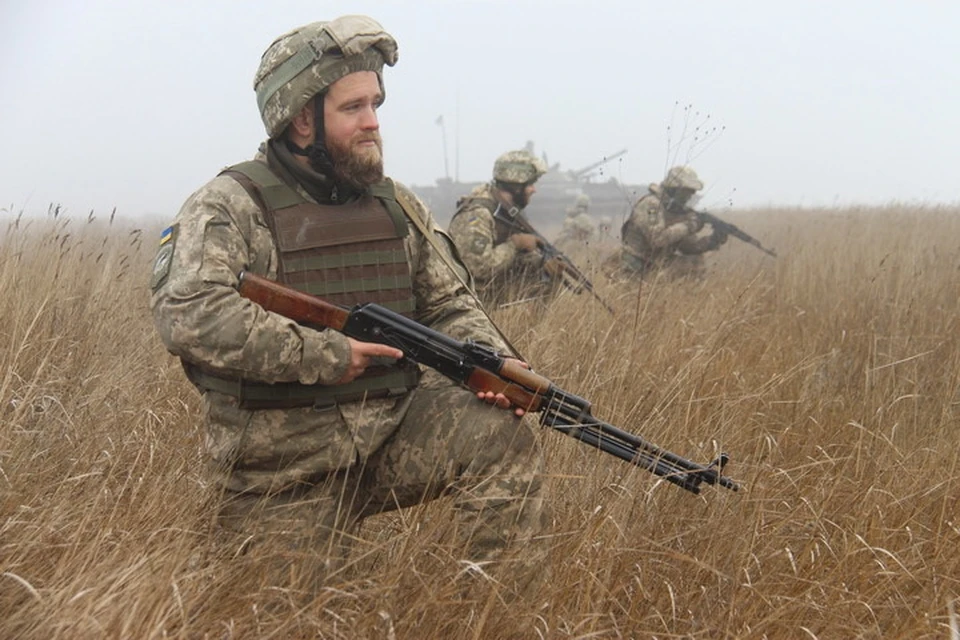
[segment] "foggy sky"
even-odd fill
[[[443,115],[450,175],[466,180],[488,180],[495,156],[530,141],[563,169],[576,169],[627,147],[628,153],[603,171],[629,184],[657,181],[671,164],[691,162],[708,185],[704,203],[737,206],[883,204],[894,200],[929,204],[960,202],[960,127],[956,124],[960,106],[960,2],[775,2],[768,1],[643,3],[634,1],[552,2],[366,2],[139,2],[8,0],[0,4],[0,209],[40,211],[57,202],[76,215],[118,208],[118,215],[172,217],[188,195],[226,166],[250,158],[264,135],[251,83],[264,48],[277,36],[295,26],[348,13],[365,13],[377,19],[399,42],[400,62],[385,71],[387,100],[379,113],[388,174],[410,185],[428,184],[444,174],[444,151],[438,117]]]

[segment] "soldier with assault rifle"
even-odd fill
[[[704,482],[733,487],[716,465],[701,466],[681,460],[589,416],[589,405],[531,373],[483,311],[449,239],[410,189],[385,177],[377,112],[384,100],[383,67],[397,62],[397,41],[375,21],[365,16],[344,16],[331,21],[308,24],[282,35],[266,49],[254,79],[257,102],[268,137],[252,160],[230,166],[190,196],[162,237],[151,275],[151,307],[155,325],[167,349],[181,359],[186,375],[202,395],[210,484],[220,492],[216,519],[262,566],[265,585],[310,595],[343,566],[359,523],[366,517],[451,494],[456,515],[454,554],[479,567],[514,594],[528,593],[544,576],[544,537],[550,517],[544,498],[542,439],[523,414],[538,410],[552,425],[692,490]],[[313,305],[319,295],[333,306],[321,316],[303,315],[280,304],[291,289]],[[279,291],[264,295],[266,281],[280,283]]]

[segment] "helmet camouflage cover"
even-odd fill
[[[349,15],[326,22],[316,22],[295,29],[277,38],[264,53],[254,79],[254,84],[259,110],[269,136],[274,138],[282,134],[293,118],[311,98],[348,74],[361,71],[374,71],[377,75],[383,92],[382,71],[383,64],[393,66],[398,58],[397,42],[374,19],[365,16]]]
[[[665,189],[689,189],[695,191],[700,191],[703,187],[703,183],[692,168],[685,166],[675,166],[669,170],[666,177],[661,186]]]
[[[526,150],[508,151],[498,157],[494,164],[493,176],[494,180],[507,183],[526,184],[534,182],[547,172],[547,168],[544,162]]]

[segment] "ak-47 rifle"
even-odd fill
[[[733,224],[726,222],[707,212],[697,212],[698,217],[705,223],[709,223],[713,229],[734,237],[755,247],[770,256],[776,258],[777,254],[772,250],[766,248],[755,238],[751,236]]]
[[[347,309],[265,278],[242,271],[239,276],[238,293],[269,311],[277,313],[308,327],[333,329],[358,340],[389,345],[401,350],[406,358],[431,368],[473,391],[503,394],[512,404],[529,412],[539,412],[541,423],[664,478],[688,491],[699,494],[701,482],[737,491],[740,486],[721,474],[729,456],[722,454],[710,465],[701,465],[659,448],[636,435],[619,429],[592,416],[590,402],[559,388],[549,380],[524,367],[518,360],[500,355],[492,349],[470,341],[462,342],[417,323],[380,305],[369,303]]]
[[[531,234],[536,237],[538,248],[545,261],[556,260],[562,269],[562,276],[570,278],[574,284],[562,281],[578,294],[581,289],[588,291],[609,313],[614,314],[612,307],[598,295],[589,279],[582,273],[570,259],[552,244],[532,226],[520,210],[514,207],[508,211],[499,203],[494,213],[494,219],[506,224],[510,229],[518,232]]]

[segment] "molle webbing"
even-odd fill
[[[347,306],[373,302],[408,316],[416,308],[404,238],[409,232],[404,214],[397,202],[393,182],[385,181],[360,198],[344,204],[322,205],[309,201],[284,182],[263,163],[252,161],[230,167],[221,173],[237,180],[260,207],[277,247],[279,262],[276,276],[282,283],[306,293],[323,297],[327,302]],[[276,408],[352,402],[407,393],[418,384],[417,366],[393,365],[368,368],[362,376],[347,385],[302,385],[298,383],[266,384],[238,379],[226,379],[194,369],[191,379],[200,387],[238,397],[246,408]]]
[[[321,296],[333,303],[349,306],[366,302],[375,302],[399,313],[410,314],[415,308],[410,271],[403,239],[409,232],[404,214],[396,199],[394,185],[388,180],[373,187],[370,194],[344,204],[322,205],[308,201],[281,180],[262,162],[246,162],[230,168],[225,172],[236,179],[261,206],[278,248],[279,260],[278,279],[288,285],[310,294]]]
[[[322,205],[306,203],[273,211],[275,234],[282,264],[283,279],[288,285],[338,304],[350,306],[366,302],[375,302],[400,313],[411,313],[415,308],[410,272],[403,240],[394,221],[379,200],[368,195],[344,205]]]

